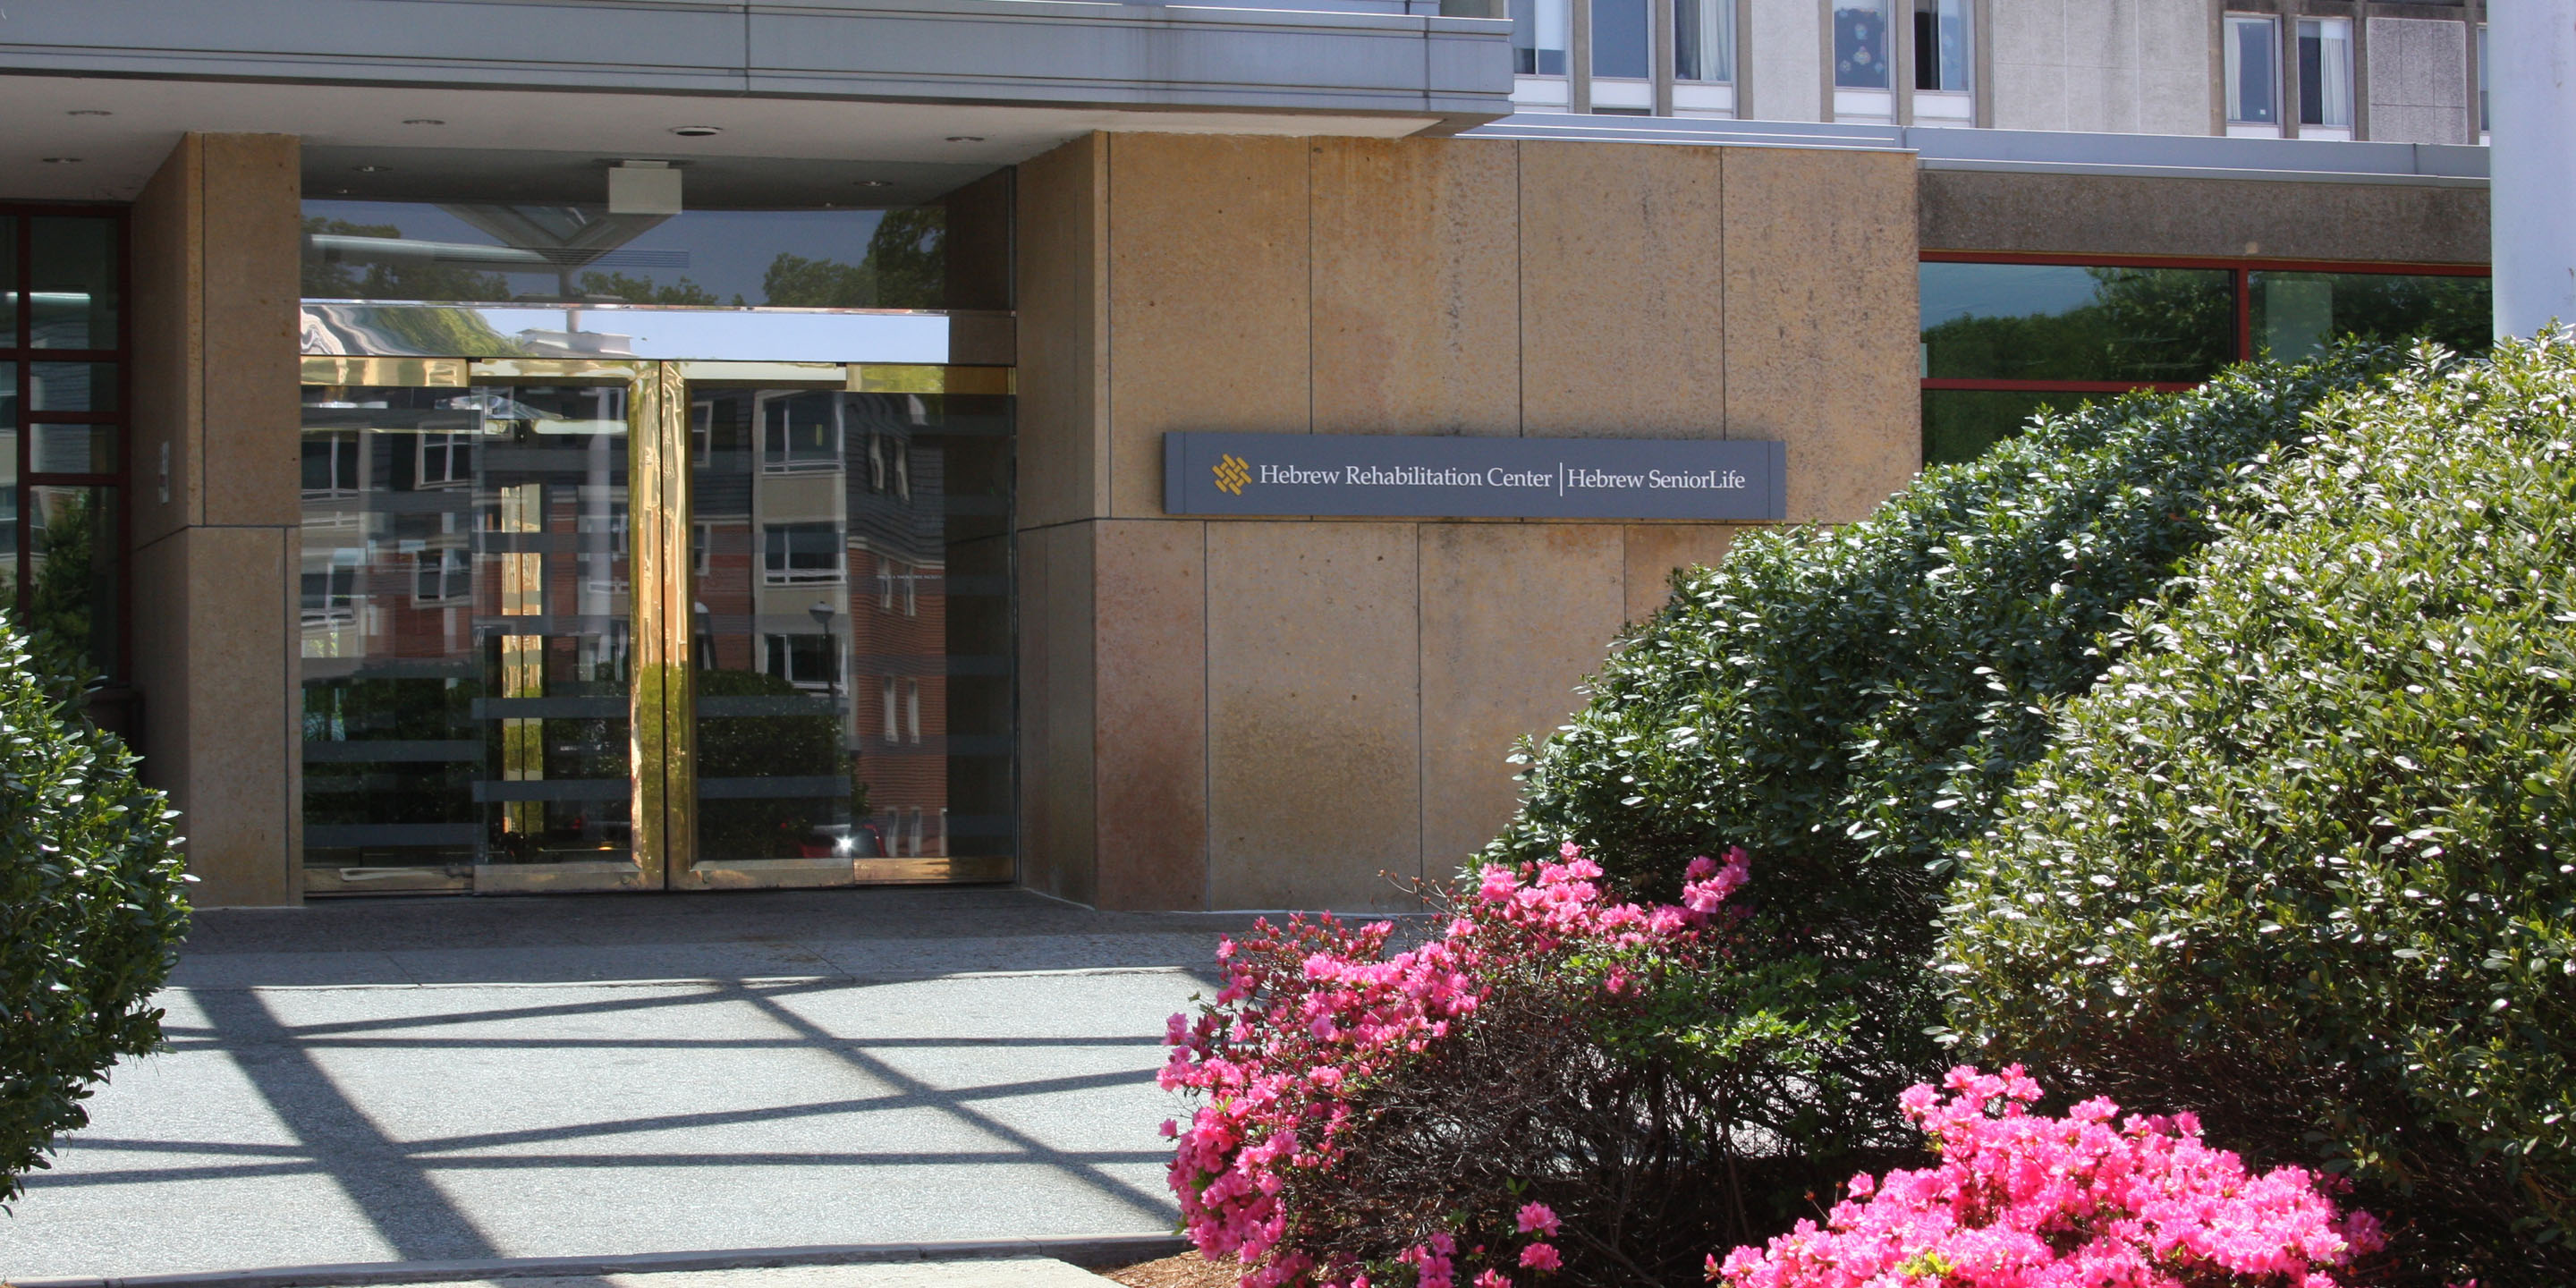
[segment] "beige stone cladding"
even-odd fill
[[[1916,470],[1914,167],[1905,153],[1462,139],[1377,140],[1122,133],[1089,136],[1023,165],[1019,174],[1021,727],[1025,880],[1042,890],[1115,908],[1412,907],[1399,882],[1451,872],[1507,820],[1518,790],[1505,759],[1516,736],[1546,733],[1583,701],[1577,687],[1623,626],[1660,606],[1673,568],[1721,556],[1736,530],[1717,524],[1171,518],[1161,511],[1161,436],[1171,431],[1728,438],[1787,442],[1792,522],[1844,522],[1863,516]]]
[[[2477,143],[2468,67],[2470,25],[2454,20],[2373,16],[2367,20],[2365,31],[2368,136],[2374,140],[2442,144]]]
[[[2205,135],[2212,133],[2212,10],[2206,0],[1990,0],[1992,126],[2013,129]]]
[[[142,192],[132,215],[133,359],[147,377],[134,381],[132,562],[137,681],[144,696],[144,775],[182,810],[193,901],[200,907],[293,903],[300,897],[300,732],[297,726],[298,428],[296,346],[300,180],[298,141],[290,135],[189,135],[183,138]]]

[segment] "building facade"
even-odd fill
[[[2377,97],[2344,139],[2224,137],[2204,47],[2193,123],[2030,106],[2006,91],[2009,53],[2089,41],[2019,0],[1932,7],[1884,56],[1901,84],[1959,17],[1966,115],[1884,105],[1872,123],[1816,61],[1799,81],[1764,58],[1820,59],[1842,8],[1688,0],[1645,25],[1650,41],[1744,76],[1725,105],[1649,74],[1644,116],[1615,112],[1607,75],[1536,111],[1544,14],[1473,16],[1423,0],[1321,0],[1267,9],[970,0],[767,4],[100,0],[13,6],[0,33],[0,314],[0,608],[103,676],[92,713],[124,731],[180,808],[203,905],[379,893],[705,890],[997,881],[1115,908],[1398,907],[1492,836],[1513,808],[1512,741],[1552,729],[1621,628],[1660,605],[1673,569],[1718,559],[1747,524],[1855,521],[1926,464],[1976,453],[2036,410],[2136,387],[2186,387],[2239,357],[2304,352],[2346,333],[2484,336],[2484,158],[2477,147],[2376,141]],[[1421,499],[1325,514],[1183,503],[1176,442],[1203,433],[1345,452],[1755,452],[1768,508],[1474,508]],[[2365,60],[2468,12],[2367,4]],[[1609,10],[1559,14],[1597,52]],[[2285,42],[2310,18],[2267,9]]]
[[[2369,0],[1681,0],[1508,0],[1514,28],[1515,104],[1524,111],[1764,120],[2457,144],[2480,142],[2486,131],[2484,0],[2386,3]]]

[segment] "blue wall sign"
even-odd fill
[[[1164,508],[1168,513],[1198,515],[1454,518],[1664,519],[1758,521],[1786,519],[1785,445],[1781,442],[1178,432],[1164,434]]]

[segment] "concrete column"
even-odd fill
[[[300,900],[300,741],[298,689],[299,443],[297,340],[300,208],[299,141],[291,135],[186,135],[140,194],[131,222],[134,335],[133,556],[136,674],[146,714],[144,778],[173,796],[200,907],[292,904]]]
[[[2492,12],[2490,45],[2493,130],[2490,157],[2495,326],[2498,337],[2533,335],[2553,322],[2576,322],[2576,223],[2567,216],[2576,206],[2576,0],[2516,0]]]

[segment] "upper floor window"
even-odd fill
[[[1913,30],[1914,88],[1919,91],[1964,92],[1970,88],[1969,0],[1913,0]]]
[[[2225,19],[2223,62],[2226,119],[2230,125],[2279,126],[2277,20],[2269,16],[2230,14]]]
[[[424,433],[418,436],[418,458],[416,464],[416,486],[422,488],[457,487],[471,485],[473,474],[471,457],[474,435],[459,433]]]
[[[2327,133],[2351,128],[2353,116],[2353,74],[2351,52],[2351,21],[2339,18],[2301,19],[2298,24],[2300,124]]]
[[[2492,131],[2489,88],[2491,82],[2488,28],[2486,24],[2479,24],[2476,29],[2476,41],[2475,56],[2477,79],[2479,129],[2482,135]]]
[[[1513,23],[1513,43],[1516,73],[1522,75],[1561,76],[1567,73],[1567,40],[1570,0],[1511,0],[1509,12]]]
[[[1679,82],[1730,83],[1734,80],[1735,54],[1735,0],[1674,0],[1674,75]]]
[[[1643,80],[1651,77],[1651,28],[1649,0],[1590,0],[1593,74],[1597,78]]]
[[[763,525],[764,577],[769,584],[840,581],[842,573],[840,529],[831,523],[788,523]]]
[[[837,406],[831,398],[799,395],[765,401],[762,406],[764,434],[763,467],[768,473],[839,470],[842,458],[840,428],[833,414]]]
[[[1892,47],[1888,0],[1837,0],[1832,10],[1833,24],[1834,85],[1839,88],[1891,90]]]

